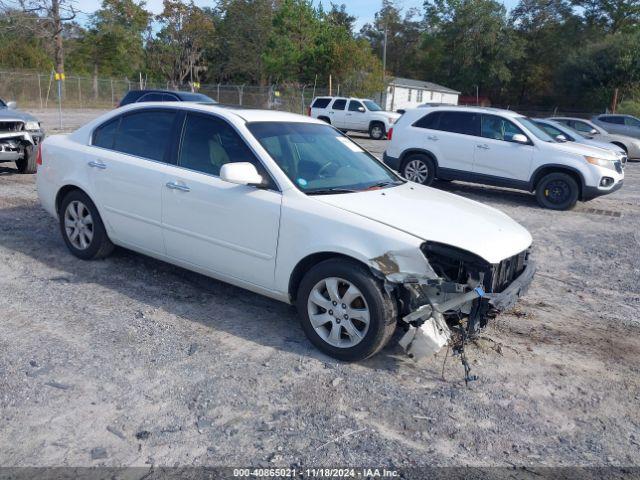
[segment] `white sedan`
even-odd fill
[[[106,257],[118,245],[297,306],[303,328],[312,343],[327,354],[348,362],[365,358],[381,350],[399,324],[406,332],[400,343],[411,355],[418,357],[435,351],[449,340],[449,325],[475,333],[493,314],[513,304],[529,285],[535,268],[529,257],[531,234],[500,211],[454,195],[405,181],[336,129],[320,121],[288,113],[183,103],[146,103],[118,108],[70,134],[48,137],[38,152],[37,190],[43,207],[59,220],[62,235],[71,253],[84,260]]]

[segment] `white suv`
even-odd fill
[[[436,107],[427,109],[407,110],[390,133],[391,140],[384,156],[384,162],[410,180],[427,185],[435,179],[464,181],[534,191],[539,204],[547,209],[564,210],[572,208],[578,199],[587,200],[618,190],[622,186],[624,175],[622,165],[615,153],[599,148],[573,143],[559,143],[540,128],[530,119],[512,111],[473,107]]]
[[[368,132],[371,138],[377,140],[383,139],[394,123],[399,119],[401,114],[385,111],[375,102],[368,99],[333,97],[316,97],[309,108],[308,116],[322,120],[343,131],[353,131]]]

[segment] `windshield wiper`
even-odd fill
[[[331,188],[319,189],[309,190],[304,193],[311,195],[323,195],[332,194],[351,193],[355,193],[358,191],[356,190],[344,188],[335,187]]]
[[[380,188],[390,186],[394,186],[403,184],[403,182],[397,181],[382,181],[367,187],[367,190],[374,188]]]

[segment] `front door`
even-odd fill
[[[473,173],[512,180],[528,181],[530,176],[531,164],[534,152],[534,144],[522,144],[512,140],[514,135],[521,134],[526,136],[522,130],[512,122],[499,116],[483,114],[481,138],[477,137]]]
[[[227,122],[212,115],[188,112],[183,128],[176,166],[169,169],[164,181],[162,191],[162,219],[167,255],[217,275],[233,278],[269,289],[273,287],[277,244],[280,218],[281,194],[274,185],[265,189],[228,183],[219,178],[220,169],[223,164],[231,162],[253,162],[264,177],[268,178],[266,171],[252,152],[237,133]]]
[[[361,131],[365,131],[369,129],[368,121],[366,111],[364,105],[360,101],[354,100],[350,100],[347,111],[345,115],[346,122],[348,129],[352,130]]]

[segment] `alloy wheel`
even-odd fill
[[[404,175],[406,179],[414,182],[423,184],[427,179],[429,175],[429,169],[426,163],[420,160],[410,160],[405,167],[404,171]]]
[[[319,281],[312,289],[308,297],[307,306],[310,321],[317,334],[329,345],[339,348],[350,348],[360,343],[368,331],[370,320],[370,312],[362,292],[352,283],[341,278],[331,277]]]
[[[90,246],[94,235],[94,225],[92,216],[87,206],[78,200],[71,201],[65,210],[64,221],[65,232],[71,244],[76,248],[80,250],[85,250]]]

